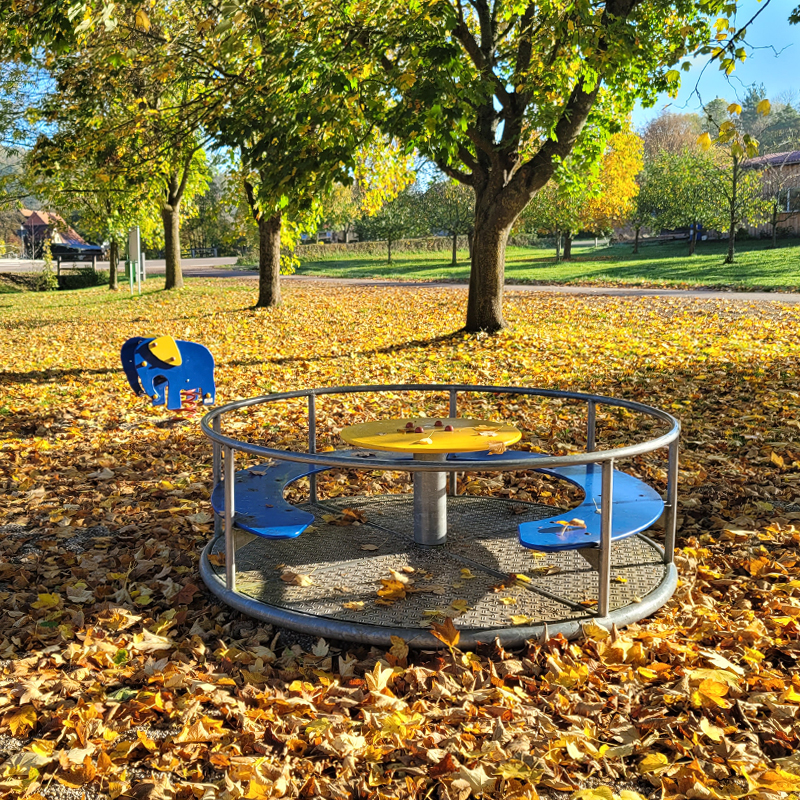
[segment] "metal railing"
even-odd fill
[[[412,472],[450,472],[450,495],[457,494],[457,473],[466,471],[464,461],[404,461],[370,458],[368,464],[360,457],[316,451],[317,421],[316,399],[323,396],[370,393],[376,394],[404,392],[447,393],[449,400],[449,417],[457,417],[459,394],[508,394],[574,400],[586,403],[586,451],[562,456],[540,456],[533,468],[530,460],[504,456],[493,456],[490,462],[476,462],[471,471],[501,472],[573,466],[600,463],[602,468],[599,614],[603,617],[609,613],[614,462],[668,447],[667,482],[664,519],[665,539],[663,558],[665,565],[673,561],[676,531],[678,467],[680,424],[676,418],[661,410],[633,401],[577,392],[518,387],[459,384],[394,384],[318,388],[271,394],[230,403],[207,413],[201,421],[202,432],[213,442],[213,473],[214,487],[223,480],[225,499],[224,525],[215,514],[215,535],[224,534],[226,549],[226,584],[229,591],[236,591],[235,549],[233,532],[235,509],[234,482],[236,450],[264,458],[358,470],[362,469]],[[299,398],[307,398],[308,452],[275,449],[238,440],[222,433],[221,422],[225,415],[245,408]],[[668,431],[653,439],[607,450],[596,449],[597,406],[621,408],[648,416],[669,425]],[[317,503],[316,475],[310,477],[311,502]]]

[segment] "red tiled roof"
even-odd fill
[[[72,228],[68,226],[62,217],[56,213],[22,208],[20,212],[24,218],[23,225],[28,228],[38,228],[45,227],[54,229],[51,234],[54,243],[61,243],[70,245],[87,244],[83,238]]]
[[[764,155],[749,159],[742,165],[756,168],[775,167],[779,167],[800,164],[800,150],[794,150],[780,153]]]

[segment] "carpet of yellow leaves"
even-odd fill
[[[577,799],[784,797],[800,791],[800,574],[799,313],[776,304],[512,295],[506,303],[511,330],[495,337],[456,335],[463,309],[463,291],[315,287],[289,288],[281,310],[252,311],[250,290],[241,284],[193,284],[180,296],[150,290],[140,300],[96,290],[69,294],[3,296],[0,335],[0,797],[221,798],[531,798],[569,792]],[[620,632],[589,625],[585,640],[532,642],[521,651],[413,653],[398,639],[388,653],[320,642],[307,650],[218,605],[200,585],[196,559],[211,529],[208,502],[210,451],[191,412],[171,414],[131,395],[118,366],[118,346],[131,335],[161,333],[203,342],[216,354],[221,401],[301,387],[356,383],[455,381],[569,388],[637,399],[673,411],[684,424],[678,564],[682,582],[673,600],[654,618]],[[521,410],[529,446],[557,449],[582,444],[568,407],[556,408],[543,429],[533,407]],[[241,422],[242,433],[279,446],[303,441],[299,412],[275,410]],[[333,474],[325,492],[402,491],[403,484]],[[538,485],[519,475],[469,486],[526,499]],[[323,414],[321,433],[335,446],[341,422],[365,417],[357,404]],[[643,460],[624,465],[663,488],[663,464]],[[631,430],[627,420],[608,417],[600,428],[608,443]],[[455,635],[452,623],[437,628],[444,640]]]

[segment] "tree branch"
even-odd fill
[[[582,77],[576,84],[550,138],[544,143],[535,156],[519,168],[512,181],[523,186],[523,192],[532,193],[543,187],[550,179],[555,171],[555,160],[565,158],[572,150],[585,124],[599,92],[602,78],[600,75],[594,88],[590,91],[585,90]],[[613,20],[627,17],[641,0],[608,0],[601,22],[601,28],[607,28]],[[608,45],[602,37],[597,48],[604,50]]]
[[[457,169],[442,161],[437,161],[435,162],[441,171],[450,177],[463,184],[470,186],[474,186],[474,176]]]
[[[478,44],[462,18],[459,23],[453,31],[453,35],[462,45],[464,49],[481,76],[490,80],[495,94],[505,109],[511,102],[511,97],[501,79],[494,73],[491,61],[491,50],[487,57],[484,47]]]
[[[479,168],[478,163],[472,154],[466,147],[460,146],[458,150],[458,158],[473,172]]]

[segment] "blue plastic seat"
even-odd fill
[[[284,491],[289,484],[302,478],[329,470],[332,467],[287,461],[277,461],[271,464],[264,464],[237,471],[234,479],[235,493],[234,526],[260,537],[275,539],[297,538],[314,520],[314,516],[310,513],[294,507],[284,499]],[[224,516],[225,509],[224,482],[219,482],[211,494],[211,505],[216,514]],[[355,455],[364,459],[366,465],[373,454],[362,450],[355,451],[347,450],[336,453],[343,455]],[[411,459],[407,454],[382,453],[378,456],[383,460],[389,459],[401,461]]]
[[[290,505],[283,496],[287,486],[298,479],[326,471],[331,467],[284,461],[278,461],[238,471],[235,476],[235,526],[257,536],[275,539],[297,538],[314,520],[314,515]],[[544,469],[538,469],[532,464],[534,470],[571,483],[584,491],[585,497],[578,507],[545,519],[519,524],[519,542],[526,548],[547,552],[600,547],[601,465],[595,464]],[[615,469],[613,483],[612,520],[612,542],[626,538],[649,528],[662,514],[665,505],[659,494],[646,483],[624,472]],[[457,461],[476,470],[491,470],[491,462],[499,457],[485,452],[465,454],[450,454],[447,461]],[[220,482],[213,490],[211,500],[213,510],[220,516],[225,515],[224,484]],[[400,462],[412,460],[408,454],[380,452],[373,455],[382,460],[391,459]],[[530,458],[532,462],[545,456],[538,453],[514,451],[513,458]],[[556,522],[566,518],[583,520],[585,527],[566,527]],[[371,455],[367,450],[347,450],[340,453],[362,457],[367,463]]]
[[[289,504],[282,496],[287,485],[301,478],[327,470],[328,467],[286,461],[273,464],[263,464],[236,472],[234,480],[235,492],[235,503],[234,526],[261,537],[276,539],[296,538],[315,520],[313,515]],[[218,515],[223,516],[225,511],[224,482],[219,482],[211,494],[211,506]]]
[[[599,463],[546,469],[532,469],[569,482],[585,491],[585,497],[580,505],[567,512],[561,512],[545,519],[519,524],[519,542],[527,548],[545,552],[551,552],[600,546],[601,500],[602,467]],[[612,493],[612,542],[637,534],[653,525],[660,517],[664,509],[663,498],[651,487],[642,481],[619,470],[614,470]],[[467,463],[476,462],[489,466],[493,457],[487,453],[458,455],[450,459]],[[556,522],[577,519],[584,521],[586,527],[566,527]],[[543,454],[514,451],[514,458],[542,458]]]

